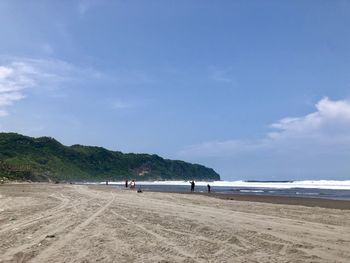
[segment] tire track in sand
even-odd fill
[[[52,197],[60,200],[62,202],[61,203],[54,207],[46,211],[46,212],[39,216],[32,218],[32,219],[20,222],[16,222],[15,224],[12,224],[0,230],[0,234],[5,232],[8,231],[18,230],[18,229],[26,227],[36,223],[40,220],[46,219],[54,216],[65,209],[68,205],[70,200],[63,195],[61,193],[62,198],[52,195],[50,196]]]
[[[161,242],[160,243],[165,245],[165,248],[161,249],[162,250],[166,252],[173,251],[177,254],[185,258],[189,258],[194,260],[196,262],[207,262],[201,259],[195,257],[197,256],[186,251],[180,248],[174,243],[169,241],[167,238],[160,235],[147,228],[142,225],[138,224],[131,220],[119,214],[112,210],[109,211],[112,213],[129,224],[133,225],[137,228],[146,233],[152,236],[157,240]]]
[[[69,233],[50,245],[49,247],[42,251],[36,257],[32,258],[29,262],[47,262],[51,255],[62,248],[64,246],[71,240],[73,239],[76,234],[87,226],[100,215],[113,203],[115,199],[115,195],[112,194],[112,196],[108,203],[106,204],[84,221],[78,225]]]
[[[50,219],[51,221],[48,225],[42,226],[33,232],[31,228],[28,228],[29,234],[22,237],[25,241],[15,247],[11,247],[6,250],[2,255],[2,260],[0,262],[27,262],[38,254],[42,251],[56,241],[56,239],[48,239],[47,237],[49,232],[55,236],[62,235],[63,236],[72,229],[74,229],[79,225],[79,221],[75,219],[75,214],[79,213],[78,207],[83,207],[93,199],[91,198],[89,199],[84,199],[74,200],[70,205],[71,212],[65,215],[66,211],[65,212],[62,208],[53,215],[49,217],[45,217],[40,220],[27,225],[21,229],[18,229],[18,231],[22,231],[27,227],[32,227],[36,224],[41,225],[45,221]],[[57,221],[57,224],[52,224],[52,220],[56,220],[62,217],[65,219]],[[16,232],[15,231],[11,231],[15,236]],[[67,209],[67,206],[64,208]],[[25,239],[30,238],[27,240]]]

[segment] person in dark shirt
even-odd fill
[[[207,184],[208,193],[212,192],[211,191],[211,187],[210,184]]]
[[[191,185],[191,192],[194,192],[195,187],[195,183],[193,179],[190,183]]]

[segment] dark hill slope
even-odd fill
[[[85,180],[89,181],[134,179],[139,180],[220,180],[219,175],[212,169],[201,165],[178,161],[164,159],[156,155],[142,154],[135,154],[131,153],[127,154],[115,151],[110,151],[100,147],[94,147],[78,145],[74,145],[69,147],[63,145],[54,139],[47,137],[34,138],[14,133],[0,133],[0,177],[6,177],[12,180],[23,180],[42,181],[53,180],[80,181]]]

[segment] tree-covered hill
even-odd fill
[[[46,137],[34,138],[14,133],[0,133],[0,177],[5,177],[10,180],[53,181],[90,181],[134,179],[139,180],[220,180],[219,176],[213,169],[197,164],[192,164],[182,161],[164,159],[156,155],[144,154],[123,153],[115,151],[110,151],[104,148],[78,145],[69,146],[65,146],[52,138]]]

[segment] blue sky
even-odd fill
[[[52,136],[68,146],[76,143],[102,146],[116,151],[155,153],[167,158],[196,162],[212,167],[226,180],[247,179],[273,180],[296,179],[350,179],[350,1],[226,1],[160,0],[139,1],[127,0],[103,1],[10,1],[2,0],[0,6],[0,130],[17,132],[32,136]]]

